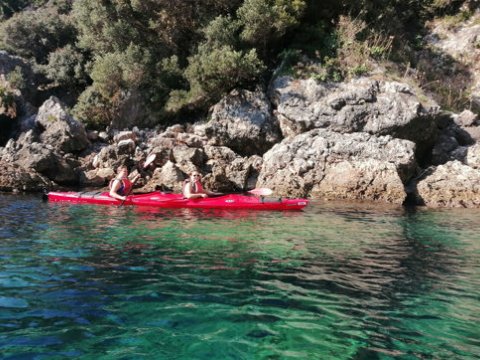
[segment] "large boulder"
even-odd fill
[[[181,192],[184,180],[187,176],[179,169],[175,163],[169,161],[160,168],[156,168],[153,173],[153,176],[141,190],[142,192],[146,192],[153,191],[159,189],[164,191],[168,190],[169,191]]]
[[[395,139],[390,136],[376,136],[366,133],[341,134],[324,129],[315,129],[297,136],[285,139],[264,155],[263,162],[257,185],[271,187],[278,195],[293,196],[308,196],[330,198],[376,200],[400,204],[405,200],[406,196],[404,185],[413,175],[416,169],[416,163],[414,155],[415,144],[409,140]]]
[[[455,160],[442,165],[430,167],[418,181],[416,188],[416,195],[418,203],[431,207],[480,207],[480,171]]]
[[[234,90],[217,104],[213,108],[211,119],[203,128],[205,135],[211,139],[209,144],[219,146],[225,146],[230,148],[239,154],[244,155],[252,155],[256,154],[261,155],[273,146],[281,138],[278,126],[276,121],[272,115],[270,104],[266,96],[263,92],[259,91],[252,92],[247,90]]]
[[[67,153],[72,152],[78,152],[87,148],[90,144],[84,126],[68,114],[64,105],[55,97],[51,97],[41,106],[36,117],[36,121],[42,130],[41,137],[41,141],[45,144],[50,144],[56,149],[60,150]]]
[[[223,192],[228,192],[248,189],[256,184],[263,160],[259,155],[253,155],[249,157],[241,157],[230,149],[225,147],[206,146],[205,151],[209,158],[207,162],[208,174],[204,179],[205,187]]]
[[[78,183],[78,174],[74,171],[75,167],[79,166],[79,163],[72,159],[58,153],[50,146],[45,146],[39,143],[33,143],[28,146],[22,147],[17,153],[17,163],[24,168],[32,169],[39,173],[44,175],[51,180],[59,184],[71,185]]]
[[[18,164],[0,160],[0,167],[3,169],[0,173],[0,191],[9,192],[25,191],[30,192],[37,192],[52,187],[53,183],[33,170],[24,168]]]
[[[359,78],[346,83],[328,83],[318,82],[314,79],[300,80],[289,77],[280,77],[273,82],[271,90],[272,98],[283,135],[292,136],[317,128],[326,128],[333,131],[342,133],[365,132],[377,135],[390,135],[398,138],[410,140],[418,144],[417,151],[422,153],[431,147],[436,135],[435,116],[437,112],[435,108],[425,108],[407,85],[395,82],[381,81],[369,78]]]
[[[38,138],[32,129],[21,135],[15,142],[12,138],[0,152],[0,159],[8,162],[17,164],[22,168],[45,176],[49,179],[57,183],[67,185],[72,185],[78,183],[78,175],[75,170],[81,163],[72,157],[61,153],[49,144],[43,144],[37,141]]]
[[[459,114],[445,114],[439,118],[438,124],[439,134],[432,149],[430,164],[437,165],[443,164],[449,161],[456,160],[466,163],[467,152],[469,148],[480,140],[480,128],[477,115],[469,111],[465,111]],[[475,150],[472,148],[469,153]]]

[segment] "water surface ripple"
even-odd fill
[[[316,202],[302,212],[242,212],[142,209],[46,203],[35,196],[0,195],[0,359],[59,359],[63,358],[104,359],[475,359],[480,357],[480,210],[432,210]]]

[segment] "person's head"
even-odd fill
[[[191,181],[197,181],[201,180],[201,174],[199,172],[195,171],[193,173],[192,171],[191,177]]]
[[[128,170],[127,166],[123,165],[120,165],[117,169],[117,174],[120,175],[127,176],[128,174]]]

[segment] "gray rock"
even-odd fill
[[[153,191],[157,189],[167,190],[178,192],[182,191],[183,182],[186,177],[184,173],[179,169],[177,165],[170,161],[168,161],[163,167],[155,169],[152,178],[148,182],[140,191]]]
[[[206,136],[210,138],[210,144],[217,146],[226,146],[238,153],[244,155],[262,154],[270,148],[280,139],[280,132],[276,121],[272,116],[270,105],[266,95],[260,91],[252,92],[245,90],[235,90],[213,107],[211,119],[202,129]],[[197,134],[200,135],[197,128]]]
[[[442,165],[430,168],[418,182],[416,189],[416,195],[419,202],[424,204],[429,207],[480,207],[480,170],[465,165],[458,161],[452,161]]]
[[[395,139],[390,136],[376,136],[364,133],[341,134],[324,129],[315,129],[292,138],[288,138],[276,145],[263,156],[263,164],[259,177],[257,186],[266,186],[272,188],[278,194],[288,196],[305,196],[310,195],[318,197],[378,200],[395,203],[402,203],[406,196],[402,185],[415,173],[416,163],[414,155],[415,144],[407,140]],[[338,187],[335,183],[343,181],[343,185]],[[349,168],[351,173],[347,174]]]
[[[43,143],[52,145],[56,149],[66,152],[78,152],[87,148],[90,144],[84,126],[68,114],[63,104],[55,97],[50,97],[40,108],[36,118],[36,122],[43,130],[40,137]]]
[[[333,131],[342,133],[365,132],[377,135],[390,135],[394,137],[410,140],[419,144],[418,151],[423,152],[429,148],[435,138],[437,129],[434,121],[437,111],[433,109],[427,109],[423,107],[418,99],[405,84],[393,82],[381,82],[368,78],[355,79],[347,83],[323,83],[317,82],[312,79],[304,80],[295,80],[289,77],[281,77],[274,81],[271,89],[272,99],[277,108],[276,113],[284,136],[293,136],[317,128],[326,128]]]
[[[176,163],[189,162],[193,163],[197,166],[201,166],[205,163],[206,159],[205,153],[203,149],[197,148],[193,148],[183,145],[179,146],[175,146],[172,150],[172,154],[173,158]]]
[[[118,143],[125,140],[132,140],[134,144],[138,141],[137,136],[134,131],[120,131],[114,135],[113,139],[115,143]]]
[[[469,110],[465,110],[453,118],[455,119],[454,120],[457,125],[464,127],[469,127],[479,125],[478,122],[479,122],[478,115]]]
[[[36,192],[53,187],[53,183],[49,180],[31,169],[26,169],[17,164],[0,160],[0,167],[2,168],[2,172],[0,172],[0,191],[9,192],[16,192],[21,191],[32,192]]]

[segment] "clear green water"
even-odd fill
[[[357,205],[315,203],[304,212],[284,213],[272,212],[170,211],[47,203],[34,196],[0,196],[0,359],[7,359],[435,359],[478,359],[480,355],[480,210],[413,210]]]

